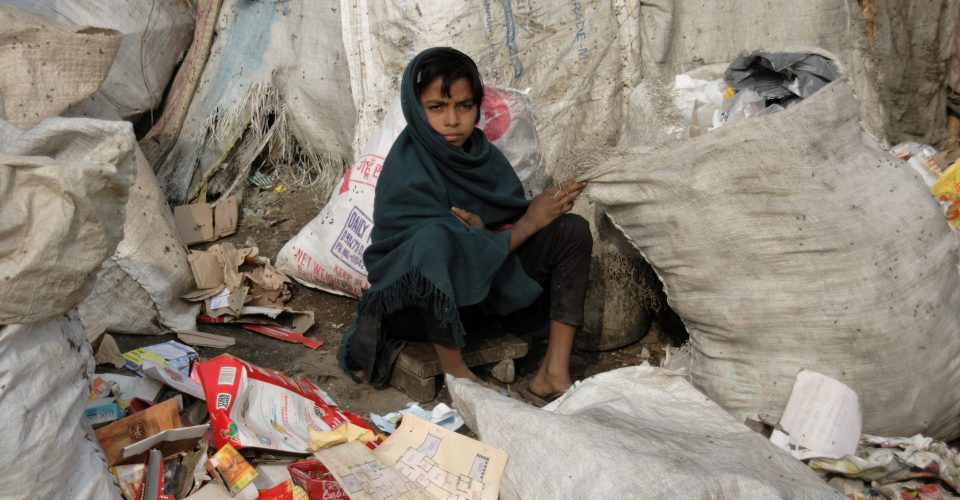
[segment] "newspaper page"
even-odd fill
[[[335,476],[352,500],[404,499],[449,499],[494,500],[498,498],[500,486],[507,459],[506,452],[453,432],[412,415],[405,415],[398,430],[372,452],[356,441],[320,451],[315,454]]]

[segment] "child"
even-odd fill
[[[407,340],[428,340],[433,342],[444,373],[479,381],[460,356],[467,332],[463,322],[469,318],[499,317],[516,328],[536,329],[549,318],[549,342],[545,359],[523,393],[539,405],[559,395],[570,386],[569,359],[575,329],[583,323],[583,306],[593,241],[585,219],[568,213],[586,184],[573,182],[547,189],[531,201],[524,199],[522,185],[505,157],[477,127],[484,90],[476,64],[465,54],[450,48],[431,48],[419,54],[406,66],[401,87],[401,105],[407,125],[388,153],[376,188],[372,242],[363,256],[371,286],[359,300],[357,321],[344,338],[340,361],[362,369],[375,385],[386,384],[394,360]]]

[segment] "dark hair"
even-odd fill
[[[483,84],[476,63],[467,55],[457,50],[446,47],[440,47],[431,50],[421,58],[415,70],[414,89],[419,98],[427,86],[437,78],[442,78],[441,85],[441,96],[450,98],[450,87],[453,82],[461,78],[466,78],[472,90],[474,102],[477,108],[479,118],[479,111],[483,98]]]

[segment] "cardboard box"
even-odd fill
[[[175,224],[184,244],[189,245],[205,242],[213,241],[236,232],[238,217],[238,205],[235,197],[230,196],[215,203],[217,204],[205,203],[191,204],[174,207],[174,216]]]
[[[96,437],[104,451],[109,465],[117,465],[122,459],[124,447],[160,433],[160,432],[181,427],[178,404],[175,400],[171,399],[145,410],[107,425],[96,430]]]

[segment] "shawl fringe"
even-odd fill
[[[425,308],[429,306],[442,328],[449,328],[452,333],[454,343],[461,348],[465,345],[465,332],[455,300],[443,292],[421,273],[419,268],[413,268],[395,281],[389,286],[379,290],[368,290],[364,292],[358,306],[358,315],[365,315],[370,314],[383,316],[403,309],[409,306],[414,306]]]

